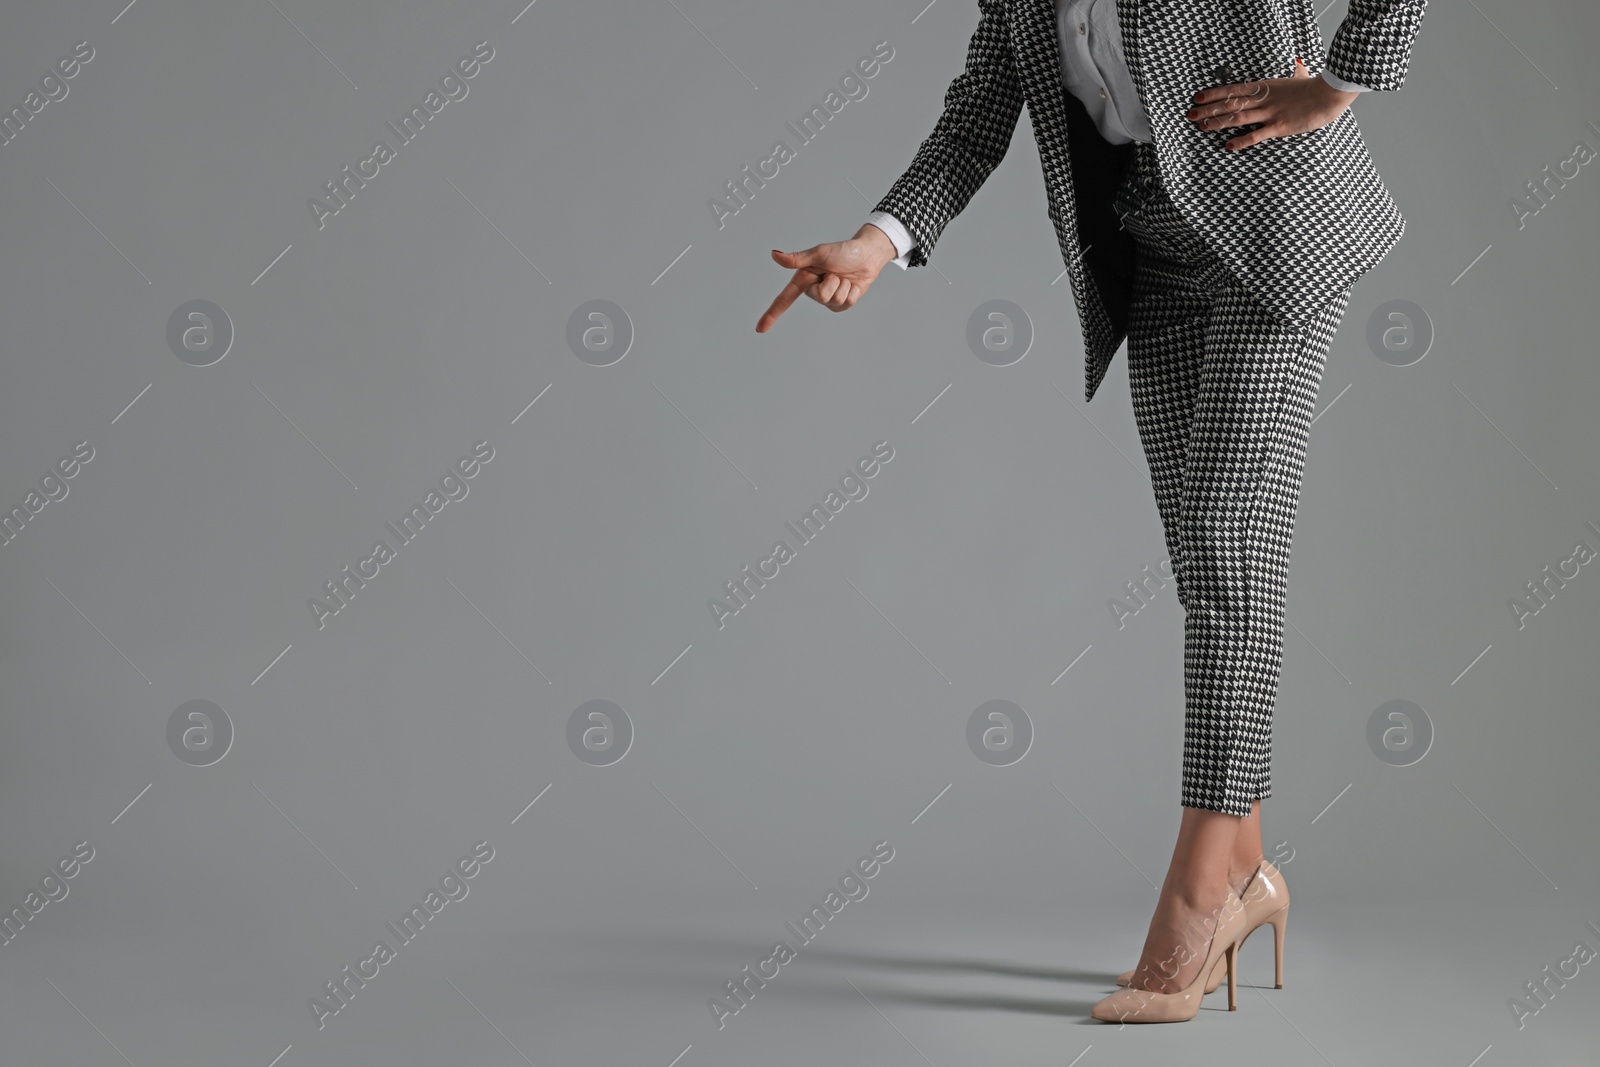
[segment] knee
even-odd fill
[[[1250,530],[1250,513],[1244,506],[1219,506],[1215,507],[1186,507],[1179,516],[1186,558],[1210,561],[1227,560],[1243,561]]]
[[[1182,515],[1181,524],[1186,584],[1194,606],[1219,611],[1243,606],[1246,590],[1246,573],[1251,564],[1250,517],[1245,508],[1224,507],[1189,510]]]

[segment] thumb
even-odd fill
[[[780,265],[792,269],[797,269],[809,265],[813,257],[814,249],[808,249],[797,252],[788,252],[772,249],[772,258]]]

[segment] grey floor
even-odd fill
[[[1155,828],[1171,821],[1156,805],[1137,815],[1100,795],[1074,796],[1042,773],[998,789],[988,767],[940,794],[877,819],[824,789],[811,799],[816,817],[755,829],[685,785],[672,802],[700,809],[699,831],[639,781],[617,782],[631,801],[603,807],[592,783],[559,781],[511,825],[518,803],[490,834],[496,854],[443,910],[320,1030],[307,1001],[378,938],[400,945],[383,924],[409,908],[448,860],[413,846],[382,883],[353,888],[278,816],[263,821],[253,857],[207,868],[201,854],[137,857],[150,831],[119,822],[65,899],[51,904],[2,954],[6,1064],[331,1064],[821,1064],[1339,1064],[1593,1064],[1598,978],[1586,966],[1519,1029],[1506,1003],[1546,962],[1557,966],[1577,942],[1600,943],[1583,921],[1598,917],[1593,850],[1563,852],[1533,830],[1521,844],[1556,853],[1538,870],[1465,802],[1401,818],[1379,785],[1356,786],[1279,852],[1293,894],[1283,990],[1272,989],[1271,928],[1259,929],[1244,948],[1239,1011],[1227,1013],[1224,986],[1191,1024],[1126,1028],[1087,1020],[1086,1011],[1137,953],[1163,855]],[[808,943],[787,931],[875,840],[889,840],[895,855]],[[707,1002],[782,938],[798,952],[720,1029]],[[153,879],[140,894],[95,882],[96,864],[124,865],[119,880]],[[368,856],[338,865],[364,883]]]

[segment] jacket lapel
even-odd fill
[[[1068,234],[1076,234],[1076,207],[1071,197],[1057,198],[1056,192],[1071,189],[1068,96],[1061,77],[1062,60],[1057,32],[1056,0],[1012,0],[1009,21],[1013,50],[1047,182],[1052,220]],[[1076,275],[1080,269],[1078,262],[1068,262],[1068,270]]]
[[[1091,397],[1126,330],[1134,260],[1133,242],[1111,209],[1132,145],[1110,145],[1099,133],[1084,106],[1064,88],[1056,0],[1009,0],[1008,14],[1012,45],[1046,181],[1048,209],[1067,268],[1078,310],[1090,340],[1086,349],[1087,394]],[[1121,9],[1140,0],[1119,0],[1119,20],[1123,17]]]

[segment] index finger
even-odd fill
[[[796,271],[794,275],[781,291],[758,321],[756,328],[756,332],[766,332],[789,307],[809,288],[800,284],[798,280],[802,272]]]

